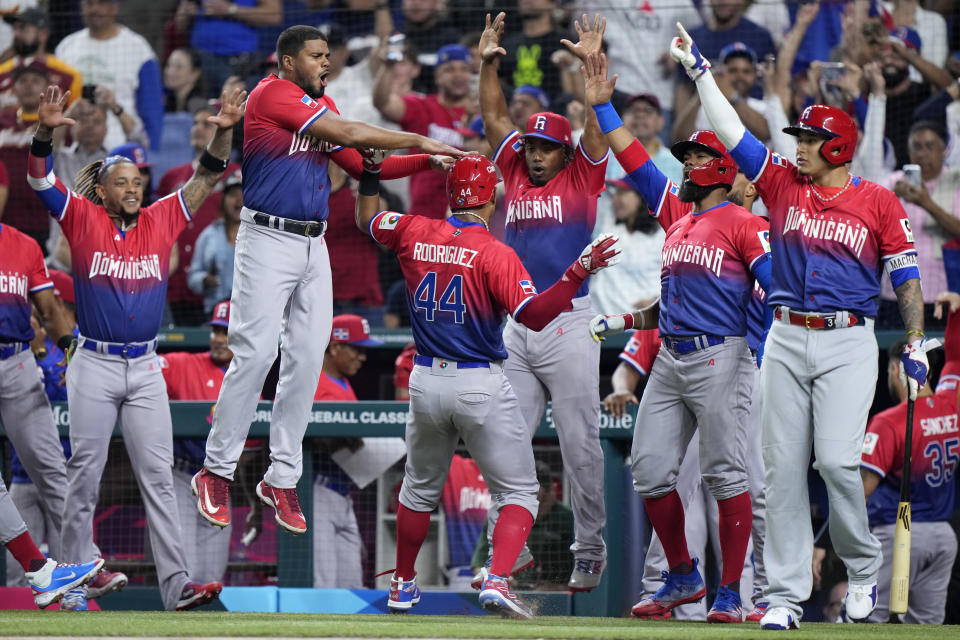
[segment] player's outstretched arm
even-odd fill
[[[390,150],[394,149],[417,148],[427,154],[439,154],[459,158],[465,156],[465,152],[433,139],[414,133],[390,130],[360,122],[345,119],[329,110],[311,124],[307,131],[310,135],[319,140],[324,140],[341,146],[361,149],[370,148]]]
[[[221,94],[221,107],[217,115],[208,117],[209,122],[217,125],[217,131],[200,158],[194,174],[182,189],[184,202],[190,212],[196,212],[210,194],[227,167],[231,148],[233,127],[239,122],[243,115],[246,95],[246,91],[237,88],[228,96],[226,90]]]
[[[766,159],[767,154],[764,145],[747,131],[736,111],[719,88],[710,70],[710,63],[700,53],[696,45],[681,24],[676,23],[680,35],[672,40],[670,47],[670,56],[683,66],[688,76],[695,82],[705,114],[718,137],[747,176],[752,179],[758,175]]]
[[[583,250],[579,258],[572,264],[555,284],[545,291],[535,296],[516,314],[515,319],[534,331],[540,331],[560,313],[569,308],[570,302],[582,284],[590,275],[617,263],[620,250],[618,245],[619,237],[611,234],[602,234]]]
[[[568,40],[564,39],[560,42],[583,63],[589,55],[600,53],[607,20],[596,13],[592,25],[585,13],[579,21],[575,21],[574,25],[578,34],[578,42],[574,44]],[[596,115],[588,111],[581,140],[584,151],[594,160],[600,159],[607,153],[608,144],[597,122]]]
[[[629,313],[608,315],[604,314],[599,314],[592,319],[589,325],[590,334],[596,342],[604,340],[606,336],[633,329],[645,330],[657,328],[659,312],[659,298],[643,309],[635,310]]]
[[[492,147],[496,149],[504,139],[514,128],[498,76],[501,56],[507,55],[505,49],[499,45],[504,31],[505,13],[501,12],[491,21],[490,13],[486,15],[486,24],[478,46],[478,51],[481,58],[479,85],[480,110],[486,136]]]
[[[33,138],[28,157],[28,182],[50,212],[57,217],[61,215],[67,203],[67,188],[54,175],[52,169],[53,135],[56,128],[75,125],[75,121],[65,116],[64,111],[69,100],[70,92],[63,93],[57,85],[51,85],[42,93],[38,113],[38,125]]]

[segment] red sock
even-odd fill
[[[505,505],[500,511],[498,520],[493,532],[492,541],[493,554],[490,572],[495,575],[505,577],[509,576],[523,547],[526,542],[534,521],[533,517],[528,510],[518,505]]]
[[[644,498],[644,504],[648,517],[662,544],[668,561],[668,565],[671,569],[683,563],[691,565],[685,534],[685,523],[683,506],[678,491],[674,490],[659,498]]]
[[[39,550],[27,531],[18,536],[6,543],[6,547],[23,568],[25,572],[33,572],[38,570],[44,566],[46,559]]]
[[[428,533],[430,522],[430,512],[417,512],[410,509],[401,504],[398,509],[397,522],[397,537],[396,576],[404,580],[412,580],[416,574],[414,566],[420,549]]]
[[[752,526],[752,506],[749,494],[745,492],[731,498],[718,501],[719,515],[719,539],[722,557],[722,574],[720,583],[725,586],[739,581],[743,568]]]

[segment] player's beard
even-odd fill
[[[687,177],[681,184],[678,194],[679,201],[688,202],[697,202],[704,199],[708,195],[717,187],[717,185],[703,186],[698,185]]]
[[[140,214],[140,210],[139,208],[133,213],[129,213],[121,208],[120,215],[126,225],[129,225],[137,220]]]
[[[25,43],[21,41],[14,40],[13,45],[13,49],[18,56],[24,57],[32,55],[38,51],[39,47],[39,42],[35,41],[32,43]]]

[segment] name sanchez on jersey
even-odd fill
[[[708,248],[704,245],[683,242],[663,249],[662,262],[664,269],[676,262],[689,263],[701,266],[708,270],[714,272],[719,278],[725,251],[719,248]]]
[[[8,274],[0,273],[0,293],[8,293],[26,299],[28,296],[28,276],[19,274]]]
[[[506,223],[509,224],[518,220],[553,218],[563,224],[562,201],[560,196],[554,195],[545,197],[540,196],[528,198],[520,198],[511,202],[507,210]]]
[[[958,427],[958,417],[955,413],[950,415],[925,418],[920,421],[921,428],[924,436],[928,436],[954,433],[960,431],[960,427]]]
[[[463,247],[440,245],[417,242],[415,244],[412,258],[415,260],[432,263],[455,264],[472,269],[474,266],[473,262],[478,253],[477,251]]]
[[[127,259],[96,250],[93,255],[90,270],[90,278],[101,275],[109,277],[130,280],[138,280],[154,278],[160,281],[164,279],[161,271],[159,258],[157,254],[151,254],[138,259]]]
[[[841,221],[837,221],[822,214],[816,218],[804,208],[792,206],[788,210],[783,231],[784,235],[790,231],[799,230],[804,236],[815,239],[830,240],[846,245],[859,257],[867,238],[868,232],[867,228],[858,223],[854,225]]]

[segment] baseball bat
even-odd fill
[[[897,614],[906,613],[908,605],[911,534],[911,477],[912,435],[914,419],[914,400],[909,398],[909,386],[908,394],[905,439],[899,502],[895,530],[890,602],[890,611]],[[928,352],[942,346],[938,339],[927,340],[923,350]]]
[[[908,605],[911,535],[911,476],[912,434],[914,418],[914,400],[908,397],[907,406],[906,428],[899,503],[898,508],[894,541],[890,603],[890,612],[897,614],[906,613]]]

